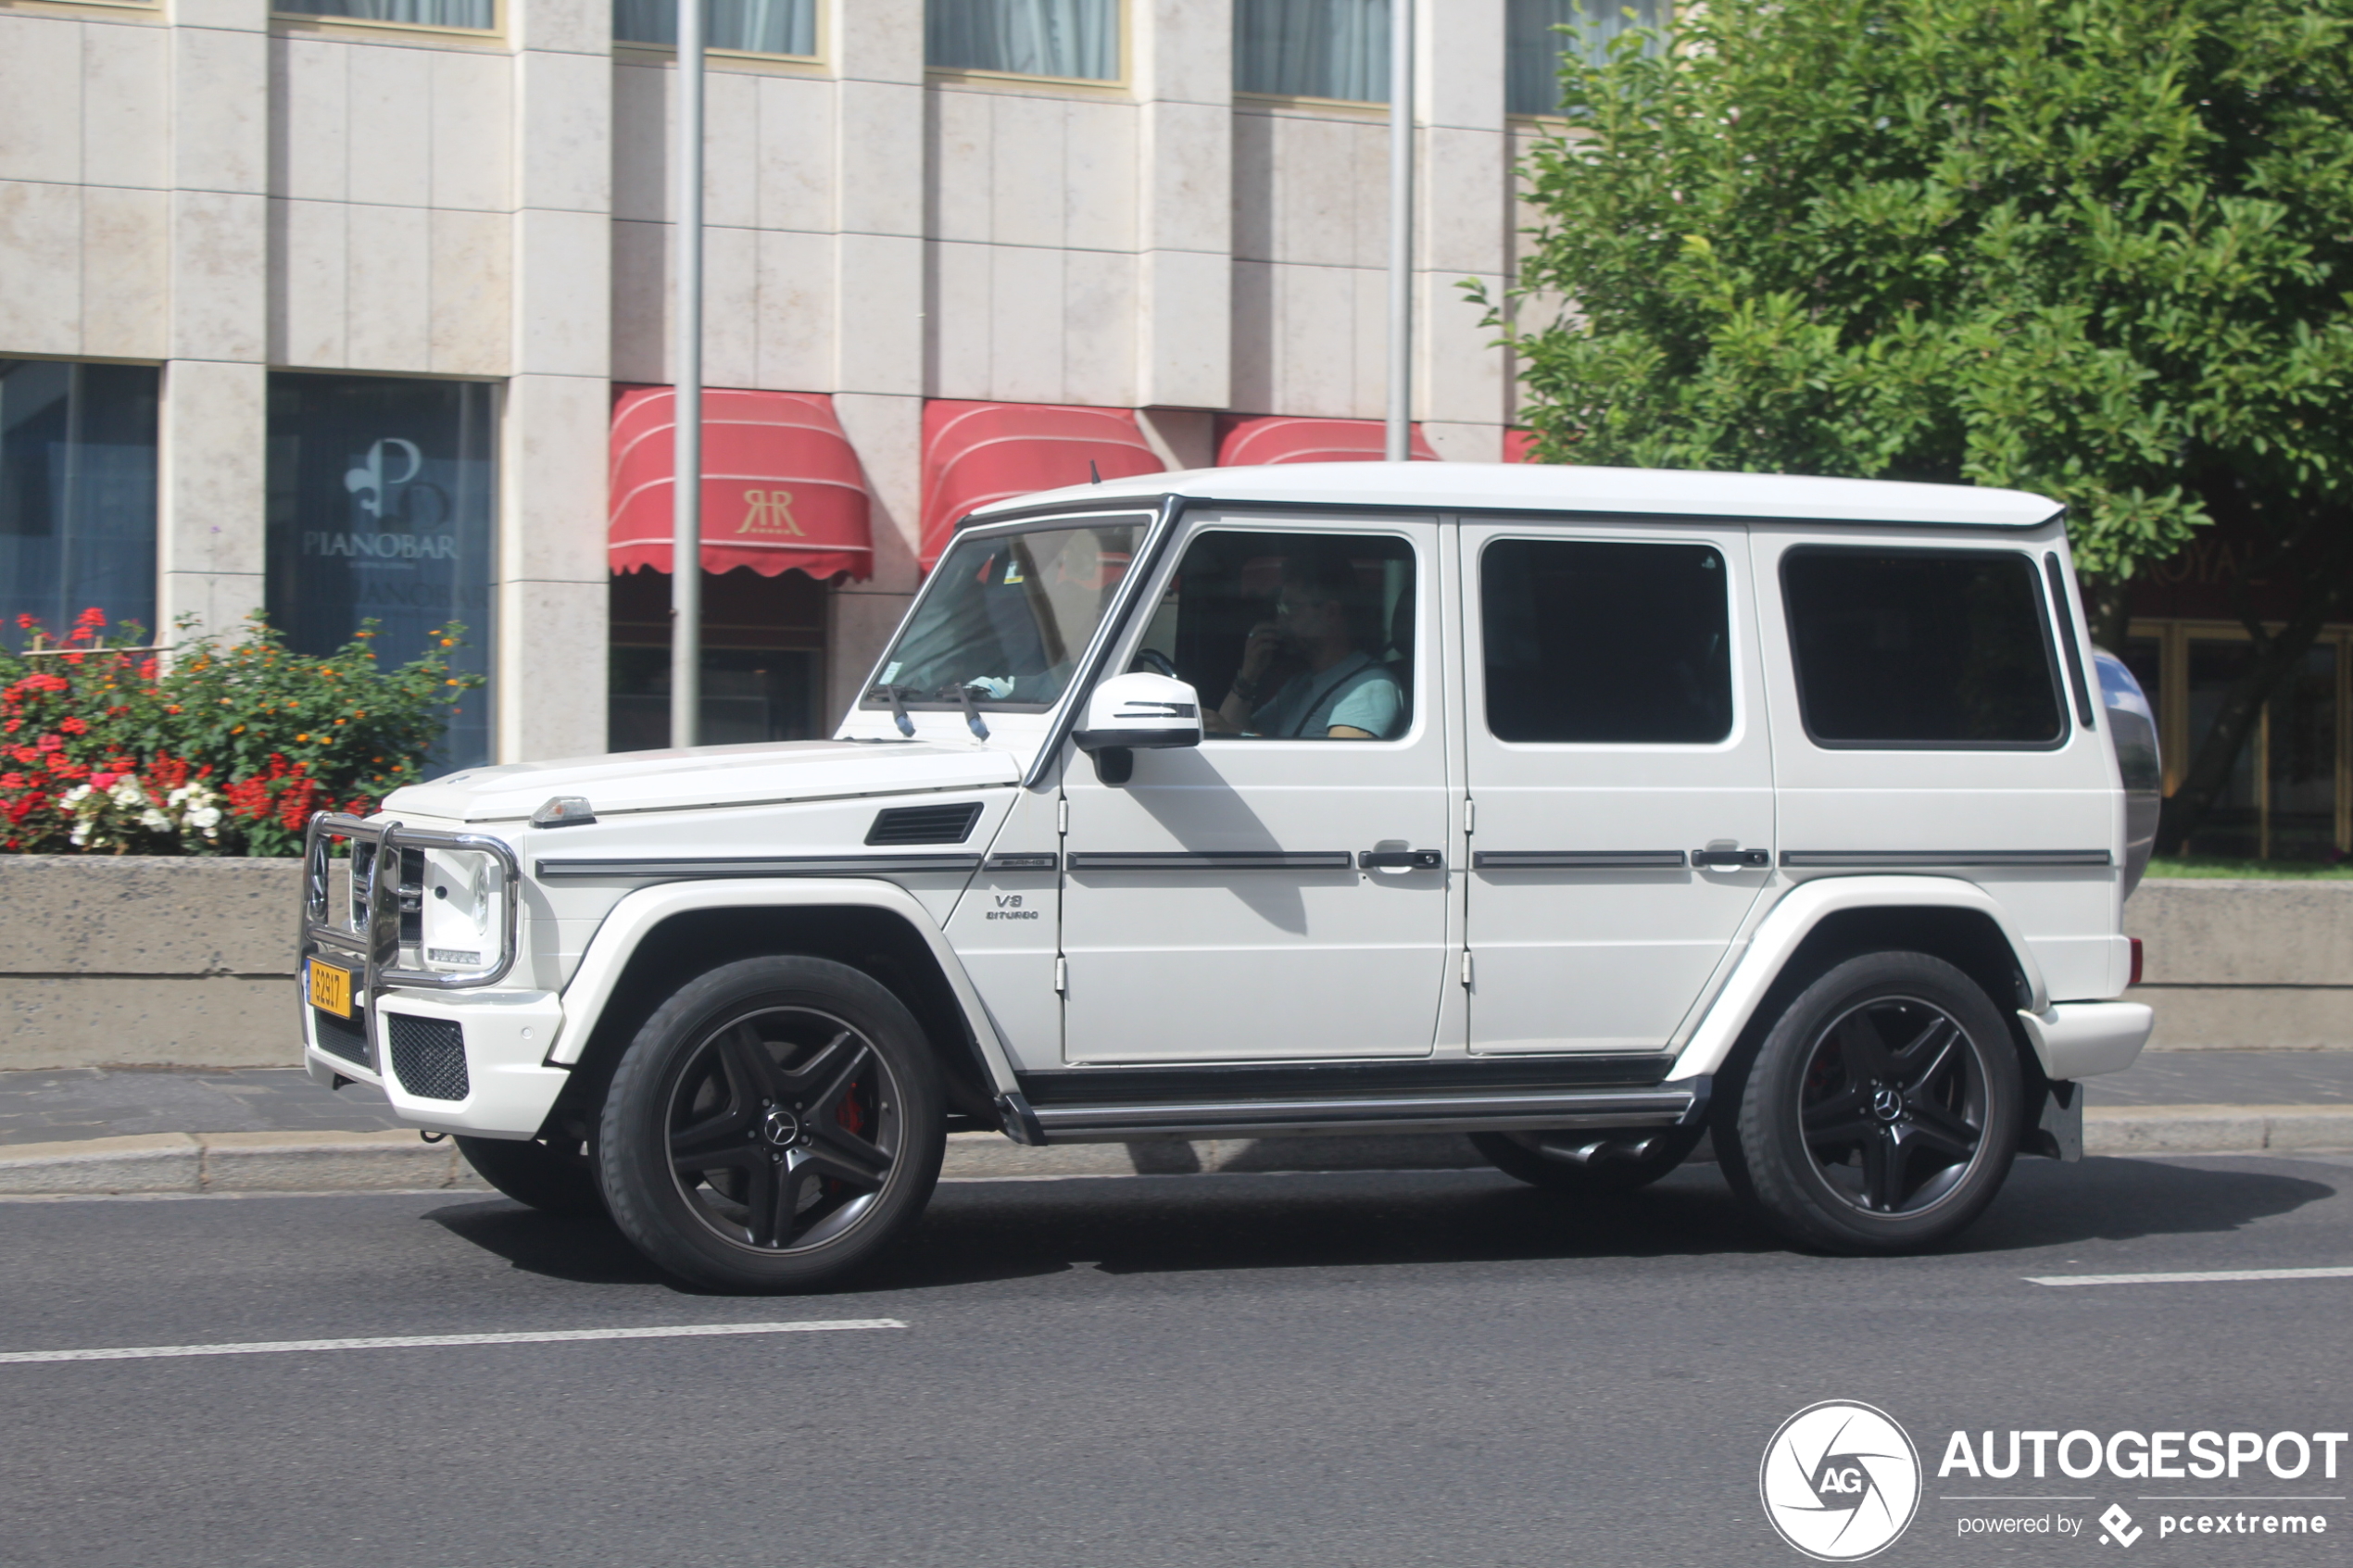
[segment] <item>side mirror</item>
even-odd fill
[[[1078,747],[1095,757],[1098,775],[1105,784],[1124,784],[1132,772],[1132,750],[1198,746],[1203,734],[1198,694],[1185,682],[1155,673],[1140,671],[1115,676],[1100,683],[1088,698],[1082,721],[1073,737]]]

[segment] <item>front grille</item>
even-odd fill
[[[982,809],[979,801],[885,809],[878,814],[863,842],[869,846],[891,846],[962,843],[970,834]]]
[[[346,1019],[314,1007],[311,1010],[319,1048],[365,1068],[371,1068],[368,1039],[363,1017]]]
[[[471,1089],[461,1024],[453,1021],[387,1012],[386,1030],[394,1072],[404,1090],[420,1098],[457,1101],[466,1098]]]

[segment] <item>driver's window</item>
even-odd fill
[[[1415,685],[1416,569],[1411,544],[1392,535],[1208,530],[1194,537],[1168,590],[1151,616],[1130,668],[1175,674],[1200,693],[1208,739],[1395,740],[1408,731]]]

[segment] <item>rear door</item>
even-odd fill
[[[1469,1047],[1474,1053],[1662,1051],[1683,1028],[1772,873],[1776,810],[1744,530],[1737,526],[1588,525],[1570,530],[1469,518],[1461,529],[1461,571],[1465,588],[1465,724],[1472,857],[1465,918],[1470,953]]]

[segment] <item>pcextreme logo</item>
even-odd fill
[[[1917,1449],[1900,1425],[1877,1408],[1853,1401],[1831,1400],[1806,1407],[1786,1420],[1768,1441],[1760,1467],[1759,1488],[1766,1514],[1779,1534],[1795,1549],[1818,1561],[1842,1562],[1867,1559],[1896,1541],[1911,1523],[1920,1499],[1922,1466]]]

